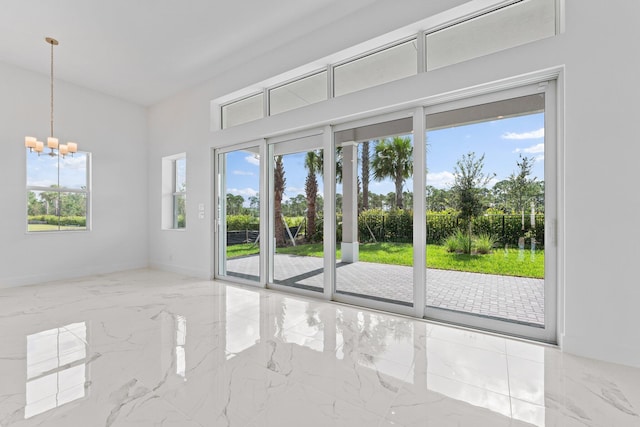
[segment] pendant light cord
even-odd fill
[[[53,88],[54,80],[54,65],[53,61],[54,61],[53,53],[54,43],[51,43],[51,82],[50,80],[51,97],[50,101],[51,103],[50,108],[51,106],[50,121],[50,136],[53,137],[54,135],[54,86]]]

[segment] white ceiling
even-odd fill
[[[0,6],[0,61],[49,75],[50,46],[43,39],[48,36],[58,39],[61,44],[54,49],[56,78],[128,100],[143,105],[151,105],[183,89],[202,83],[250,59],[320,28],[372,4],[378,0],[247,0],[243,1],[199,0],[3,0]]]

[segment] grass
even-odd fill
[[[451,253],[447,251],[446,247],[438,245],[427,245],[427,266],[431,268],[492,274],[523,277],[544,278],[544,250],[537,250],[533,252],[526,250],[521,252],[517,249],[495,249],[492,253],[484,255],[474,255]],[[373,243],[360,245],[359,261],[387,264],[411,266],[413,262],[413,249],[411,243]],[[277,253],[319,257],[323,257],[323,247],[321,243],[277,248]],[[227,257],[231,258],[239,256],[257,254],[259,251],[258,247],[251,244],[244,244],[227,247]],[[341,254],[338,248],[336,258],[340,258]]]
[[[86,230],[86,227],[70,226],[62,226],[58,227],[58,225],[46,224],[28,224],[28,231],[31,232],[47,231],[70,230]]]
[[[246,243],[242,244],[232,245],[227,247],[227,258],[233,258],[250,255],[254,255],[259,253],[259,245],[251,243]]]

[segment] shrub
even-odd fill
[[[476,235],[473,239],[473,243],[476,251],[480,254],[486,254],[490,253],[496,243],[496,239],[489,234],[483,234]]]
[[[227,215],[226,219],[227,223],[227,231],[252,230],[259,230],[259,219],[250,215]]]
[[[457,229],[444,240],[443,243],[446,248],[448,252],[458,252],[467,253],[467,254],[471,252],[471,245],[469,241],[468,235],[461,230]]]

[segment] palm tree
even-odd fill
[[[307,211],[307,227],[306,240],[311,241],[316,232],[316,205],[318,193],[318,185],[317,174],[322,172],[322,158],[320,152],[316,151],[310,151],[306,153],[305,162],[305,168],[307,169],[308,173],[305,183],[305,188]]]
[[[362,143],[362,157],[361,161],[362,173],[362,210],[369,210],[369,191],[370,169],[370,145],[368,140]]]
[[[391,139],[384,139],[378,142],[374,150],[374,155],[371,164],[373,171],[373,176],[376,181],[381,181],[389,177],[395,183],[396,209],[404,209],[402,188],[404,183],[413,173],[413,152],[412,141],[410,137],[394,137]]]
[[[279,247],[285,246],[286,243],[284,235],[282,212],[282,200],[284,193],[286,182],[282,155],[275,156],[274,183],[274,229],[276,241],[276,246]]]

